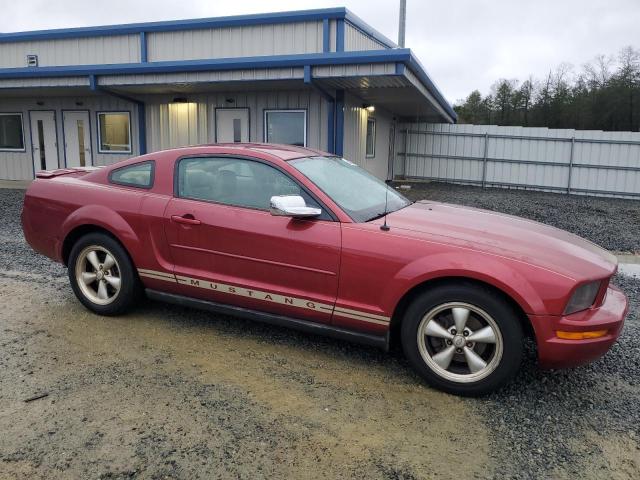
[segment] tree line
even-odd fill
[[[640,51],[630,46],[621,49],[617,56],[599,55],[576,73],[571,65],[565,63],[553,70],[543,79],[537,79],[532,76],[521,82],[515,79],[500,79],[492,85],[490,94],[484,96],[476,89],[466,99],[458,101],[454,108],[459,117],[458,123],[559,128],[590,129],[610,131],[640,131]]]

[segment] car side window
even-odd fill
[[[309,206],[320,208],[316,201],[303,191],[297,183],[280,171],[275,168],[260,162],[244,159],[228,157],[196,157],[181,159],[178,164],[177,175],[177,193],[179,197],[263,210],[269,210],[271,197],[278,195],[301,195]]]
[[[111,183],[141,188],[151,188],[153,185],[153,173],[154,162],[146,161],[113,170],[110,174],[109,179]]]

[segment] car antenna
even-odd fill
[[[379,228],[383,231],[388,231],[391,229],[390,228],[387,223],[387,219],[388,199],[388,194],[389,186],[385,180],[385,196],[384,217],[384,221],[383,225]]]

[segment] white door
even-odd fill
[[[31,134],[33,155],[34,167],[34,171],[46,170],[50,170],[59,168],[55,119],[55,111],[30,111]]]
[[[215,110],[216,122],[216,142],[221,143],[228,143],[249,142],[249,108],[219,108]]]
[[[64,111],[63,116],[65,149],[66,167],[83,167],[92,165],[92,154],[90,140],[90,135],[89,112],[85,111]]]

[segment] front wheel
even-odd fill
[[[84,306],[95,313],[103,315],[117,315],[123,313],[131,306],[137,295],[139,289],[138,280],[131,261],[126,251],[116,240],[109,236],[101,233],[90,233],[80,238],[71,249],[68,265],[68,272],[71,285],[75,294]]]
[[[403,350],[414,368],[433,386],[449,393],[468,396],[484,395],[500,387],[513,377],[520,365],[523,349],[523,335],[517,313],[499,294],[485,287],[470,283],[439,285],[418,297],[408,308],[403,320],[401,334]]]

